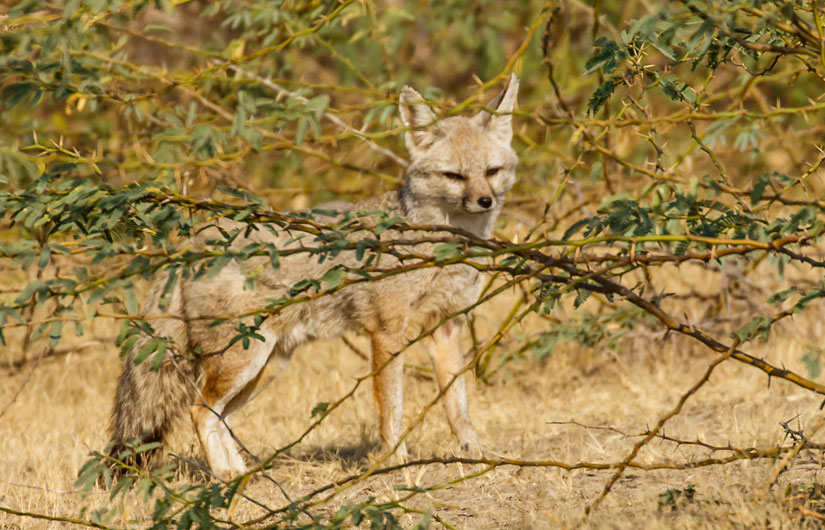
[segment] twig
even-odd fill
[[[359,131],[353,128],[336,116],[326,111],[323,116],[328,120],[346,132],[355,136],[366,142],[371,149],[380,153],[388,157],[402,167],[406,167],[409,162],[392,151],[384,147],[379,145],[372,140],[366,137]],[[257,81],[275,91],[281,96],[285,95],[302,102],[307,102],[308,99],[293,92],[277,84],[270,80],[243,69],[236,65],[226,63],[228,69],[246,77]]]
[[[45,514],[15,510],[4,506],[0,506],[0,512],[4,512],[13,515],[36,519],[67,523],[78,525],[106,530],[113,530],[117,527],[112,527],[99,523],[93,522],[88,520],[59,516],[53,516]]]
[[[43,359],[62,356],[70,354],[74,352],[96,346],[100,346],[106,343],[114,343],[114,339],[109,339],[101,340],[97,339],[91,341],[85,342],[81,344],[62,348],[50,349],[45,350],[42,356],[32,359],[17,359],[6,363],[0,364],[0,369],[11,369],[16,370],[32,362],[38,362]]]
[[[35,359],[34,363],[23,381],[13,396],[0,412],[0,420],[4,416],[7,411],[16,401],[31,379],[34,372],[37,368],[41,360],[49,350],[47,348]]]
[[[60,494],[80,494],[84,495],[90,493],[90,492],[83,490],[59,490],[37,485],[20,483],[3,479],[0,479],[1,482],[17,487],[31,489],[38,489],[49,493]],[[108,492],[100,491],[91,492],[91,493],[98,494],[108,494]]]
[[[793,430],[788,427],[787,422],[780,422],[780,424],[795,442],[793,449],[786,454],[775,466],[773,471],[764,486],[763,490],[766,494],[771,489],[778,479],[781,474],[786,470],[791,462],[799,453],[802,449],[809,446],[808,437],[803,433],[801,429],[797,430]],[[811,434],[814,435],[825,425],[825,421],[821,421],[812,429]]]
[[[710,364],[701,378],[686,392],[681,397],[674,408],[666,414],[660,418],[655,427],[641,440],[635,444],[631,451],[619,465],[615,472],[608,480],[605,484],[600,494],[585,510],[585,517],[591,513],[602,501],[610,491],[613,486],[622,475],[629,464],[638,454],[642,447],[655,437],[667,421],[679,413],[688,399],[705,384],[716,367],[731,357],[734,353],[739,343],[738,338],[725,353],[716,359]]]
[[[274,515],[287,512],[321,494],[334,488],[362,480],[368,476],[373,477],[387,474],[411,468],[432,465],[485,465],[485,472],[505,465],[523,468],[555,468],[567,471],[585,470],[596,471],[606,471],[617,469],[622,466],[646,471],[695,469],[720,465],[724,465],[743,460],[774,459],[794,448],[778,446],[764,449],[753,449],[721,458],[709,458],[698,460],[679,462],[657,462],[645,464],[632,460],[628,462],[578,462],[570,463],[553,460],[531,460],[508,458],[437,457],[415,460],[354,474],[335,480],[308,493],[294,504],[286,505],[260,517],[245,522],[244,524],[256,524]]]

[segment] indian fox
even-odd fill
[[[237,333],[231,321],[214,326],[215,316],[243,313],[266,307],[269,300],[284,296],[295,283],[308,278],[319,278],[334,265],[361,267],[353,251],[342,251],[336,258],[320,263],[307,252],[282,256],[278,271],[271,267],[266,256],[231,262],[212,278],[178,279],[162,310],[161,298],[167,279],[162,275],[152,284],[142,315],[170,315],[149,320],[157,335],[173,339],[180,352],[201,351],[195,361],[181,355],[168,358],[154,371],[146,361],[135,365],[134,358],[150,338],[139,339],[126,356],[116,393],[111,428],[113,447],[123,447],[123,442],[143,435],[145,441],[161,441],[170,424],[187,405],[207,462],[215,474],[224,479],[245,472],[246,465],[225,422],[246,403],[259,383],[264,366],[273,358],[287,358],[298,345],[314,339],[336,337],[351,329],[365,331],[371,338],[373,370],[389,363],[374,378],[373,387],[381,438],[389,448],[398,444],[402,431],[402,359],[400,354],[410,335],[427,329],[476,300],[481,288],[480,272],[466,265],[424,268],[370,282],[352,284],[332,294],[287,307],[263,321],[257,332],[264,340],[230,342]],[[458,227],[482,238],[489,237],[506,195],[514,183],[517,155],[511,147],[513,111],[518,89],[518,78],[512,74],[505,90],[488,105],[496,112],[482,111],[472,117],[438,118],[417,91],[405,86],[400,95],[400,117],[407,128],[405,142],[411,158],[403,188],[345,206],[352,211],[391,211],[410,224]],[[231,248],[239,250],[254,242],[274,243],[280,249],[297,243],[277,227],[245,224],[223,219],[204,225],[190,244],[199,249],[227,232],[235,235]],[[439,387],[444,388],[464,366],[460,337],[463,320],[454,317],[428,337],[428,347]],[[451,384],[444,397],[449,425],[463,449],[479,450],[479,440],[469,418],[464,375]],[[395,256],[381,255],[382,268],[400,264]],[[388,229],[382,239],[402,236]],[[245,282],[254,275],[254,288],[245,288]],[[401,442],[397,450],[403,459],[407,451]]]

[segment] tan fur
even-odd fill
[[[349,330],[365,330],[371,337],[374,369],[390,362],[374,379],[374,393],[382,441],[391,447],[398,443],[402,432],[402,350],[409,337],[427,329],[448,315],[476,301],[481,285],[480,273],[465,265],[423,269],[371,282],[351,285],[329,296],[291,306],[266,319],[258,332],[266,341],[253,340],[245,350],[240,341],[226,348],[236,332],[232,320],[217,326],[209,326],[215,316],[248,312],[268,306],[266,301],[283,296],[301,279],[319,278],[334,265],[361,266],[353,252],[344,252],[322,263],[304,253],[283,257],[279,271],[272,270],[266,257],[254,257],[241,263],[232,261],[212,279],[179,279],[166,312],[179,318],[152,320],[158,334],[174,338],[181,352],[201,350],[199,361],[174,358],[152,373],[146,361],[135,367],[133,360],[142,340],[127,357],[117,391],[111,428],[115,447],[147,431],[152,440],[160,440],[178,410],[195,399],[190,412],[205,455],[212,470],[223,478],[245,471],[244,462],[224,422],[252,396],[264,367],[272,357],[288,358],[296,346],[314,339],[336,337]],[[511,116],[519,83],[513,75],[505,91],[491,104],[496,114],[482,112],[472,118],[454,117],[438,120],[419,94],[407,86],[402,90],[400,111],[403,122],[411,129],[405,140],[412,159],[402,189],[352,204],[335,203],[335,209],[390,211],[412,224],[449,225],[465,229],[480,237],[489,237],[507,191],[513,186],[517,156],[510,146],[512,135]],[[272,242],[282,249],[315,245],[312,236],[289,242],[293,235],[268,226],[256,225],[246,234],[247,225],[223,219],[204,227],[189,244],[202,249],[210,238],[220,238],[217,225],[226,232],[243,231],[232,243],[235,250],[254,242]],[[442,389],[465,364],[459,340],[463,321],[454,318],[433,334],[429,349],[439,385]],[[478,449],[478,437],[469,419],[464,376],[453,384],[444,397],[450,427],[463,448]],[[158,303],[166,278],[155,281],[143,311],[144,315],[161,314]],[[402,263],[386,253],[380,257],[380,267],[389,268]],[[417,237],[389,230],[381,234],[381,240]],[[424,243],[414,246],[415,253],[430,253],[433,245]],[[256,273],[253,289],[244,289],[245,279]],[[353,233],[352,239],[374,235]],[[197,378],[199,391],[191,385]],[[403,443],[398,452],[405,455]]]

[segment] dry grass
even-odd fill
[[[713,356],[686,337],[665,337],[652,327],[640,326],[622,338],[616,350],[562,344],[547,361],[525,359],[508,362],[487,385],[477,381],[470,390],[472,416],[484,439],[488,456],[567,462],[617,462],[625,458],[637,439],[609,430],[553,422],[574,421],[584,425],[615,428],[627,433],[641,432],[674,406],[682,394],[700,378]],[[93,509],[110,505],[107,492],[95,491],[85,498],[72,485],[89,451],[102,448],[119,364],[115,347],[107,342],[3,371],[0,409],[0,503],[18,510],[75,517],[85,505]],[[820,455],[803,450],[773,488],[766,487],[778,464],[771,460],[744,461],[698,469],[661,471],[627,470],[601,505],[586,521],[586,526],[616,528],[729,527],[782,528],[823,522],[812,504],[806,517],[791,504],[805,505],[804,494],[789,500],[784,492],[820,482]],[[465,528],[552,528],[580,523],[585,507],[599,494],[611,471],[504,467],[414,499],[407,506],[420,509],[430,507],[450,525]],[[809,430],[818,422],[820,397],[779,380],[768,384],[764,374],[731,360],[723,364],[664,430],[669,436],[743,448],[791,445],[779,423],[798,416],[798,424]],[[270,386],[236,418],[236,433],[254,454],[266,455],[297,437],[310,424],[310,412],[317,402],[335,400],[352,387],[355,376],[367,372],[367,363],[340,341],[303,346]],[[365,468],[380,454],[369,385],[362,388],[296,448],[278,460],[270,474],[293,499]],[[709,298],[677,298],[666,303],[686,314],[689,321],[719,333],[745,317],[747,304],[765,301],[760,289],[773,289],[773,270],[764,263],[749,277],[763,279],[759,288],[742,284],[734,266],[717,272],[698,266],[659,269],[650,287]],[[438,464],[372,477],[312,511],[316,514],[332,513],[345,502],[397,498],[396,483],[430,485],[457,479],[483,469],[479,466]],[[825,343],[820,304],[794,320],[778,323],[769,344],[749,344],[746,349],[774,364],[805,372],[799,360],[807,345]],[[435,408],[407,442],[413,458],[451,455],[455,447],[441,409]],[[708,451],[654,439],[636,459],[641,463],[682,462],[707,457]],[[435,385],[407,370],[407,423],[433,398]],[[492,333],[517,295],[512,293],[478,311],[477,323],[482,335]],[[149,521],[147,509],[132,493],[117,501],[126,515],[110,523],[142,525]],[[284,496],[270,481],[255,479],[245,492],[273,508],[285,504]],[[168,445],[171,451],[202,459],[186,418]],[[0,529],[61,528],[66,524],[0,515]],[[77,345],[94,336],[106,339],[115,334],[115,324],[100,320],[87,330],[87,337],[66,342]],[[669,489],[686,490],[691,484],[696,494],[662,504]],[[260,513],[260,509],[242,500],[234,517],[238,520]],[[815,280],[816,276],[792,269],[787,273],[793,281]],[[21,357],[18,347],[5,348],[0,363]],[[608,312],[608,304],[593,299],[585,309]],[[423,353],[413,349],[407,362],[424,365]],[[541,325],[538,320],[526,323],[515,333],[532,331]],[[30,358],[44,350],[44,343],[29,344]],[[202,477],[189,467],[180,478]],[[571,307],[563,307],[558,315],[573,314]],[[415,517],[402,516],[402,523],[411,525]],[[354,337],[356,344],[367,347],[364,338]]]

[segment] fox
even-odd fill
[[[254,341],[231,341],[238,333],[230,320],[215,325],[219,315],[248,314],[287,294],[298,281],[320,277],[337,264],[357,268],[362,264],[351,249],[322,262],[308,252],[283,254],[277,269],[263,256],[229,262],[214,277],[178,278],[169,293],[167,276],[162,273],[151,283],[141,314],[152,326],[156,336],[169,337],[177,352],[200,352],[200,355],[167,355],[159,366],[150,367],[151,363],[134,361],[151,336],[141,336],[125,355],[115,395],[110,427],[112,455],[128,441],[139,438],[146,442],[161,442],[173,423],[188,408],[206,463],[217,478],[228,480],[248,470],[230,427],[233,417],[259,389],[264,367],[274,359],[288,360],[296,346],[315,340],[334,338],[351,331],[366,333],[370,338],[373,394],[381,442],[403,460],[408,456],[402,430],[403,404],[403,350],[411,335],[429,330],[445,320],[425,339],[438,387],[442,390],[448,423],[462,450],[481,452],[480,439],[469,417],[465,363],[461,335],[466,320],[453,315],[476,301],[482,288],[482,272],[465,264],[415,269],[370,282],[354,282],[335,292],[283,308],[261,322]],[[520,81],[512,73],[504,90],[476,115],[439,118],[419,92],[408,86],[401,88],[398,111],[405,130],[404,142],[410,158],[402,188],[352,203],[334,202],[337,211],[390,212],[409,224],[455,227],[481,238],[490,238],[508,192],[514,184],[518,157],[512,146],[512,117]],[[187,243],[198,249],[230,232],[233,250],[255,243],[274,243],[279,249],[296,245],[293,235],[276,226],[251,225],[222,218],[206,222]],[[389,229],[380,238],[423,238],[432,233],[415,236]],[[380,258],[383,268],[401,264],[400,257],[382,253]],[[297,245],[313,245],[304,238]]]

